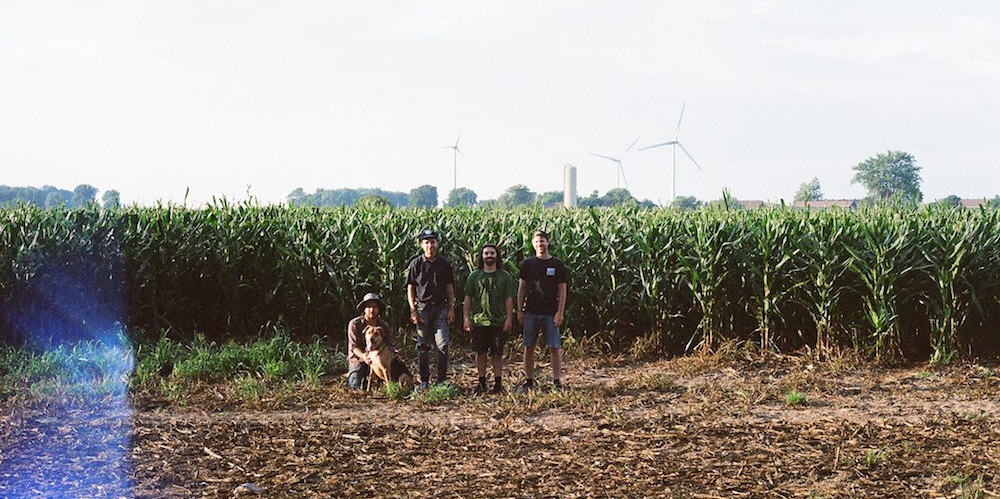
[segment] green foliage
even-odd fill
[[[436,405],[444,403],[455,398],[459,395],[459,389],[454,385],[449,382],[432,385],[424,390],[415,391],[413,396],[414,400],[422,404],[429,405]]]
[[[444,206],[451,207],[475,206],[477,201],[477,196],[475,192],[470,189],[460,187],[449,191],[448,199]]]
[[[550,191],[538,195],[537,200],[543,207],[550,208],[561,206],[564,200],[564,193],[561,191]]]
[[[411,391],[398,382],[393,381],[385,384],[385,392],[388,399],[396,401],[403,400],[406,396],[410,395]]]
[[[409,206],[416,208],[433,208],[438,206],[438,199],[437,188],[433,186],[426,184],[412,189],[409,193]]]
[[[101,198],[102,200],[102,207],[106,209],[115,209],[120,207],[120,195],[118,191],[113,189],[104,191]]]
[[[138,378],[161,372],[207,373],[219,366],[217,357],[230,340],[258,338],[262,326],[282,324],[288,338],[330,337],[342,341],[347,321],[358,314],[354,307],[364,292],[378,291],[389,306],[383,315],[394,328],[407,324],[405,265],[419,251],[414,235],[429,226],[441,234],[441,253],[454,264],[459,302],[465,277],[475,266],[475,255],[484,240],[500,244],[508,271],[533,253],[529,234],[538,227],[554,234],[553,254],[565,261],[570,272],[566,336],[611,348],[627,345],[637,336],[653,334],[656,347],[675,352],[700,344],[709,349],[725,340],[754,340],[766,351],[852,347],[878,358],[923,355],[947,360],[959,352],[977,354],[998,346],[991,325],[1000,320],[1000,212],[992,209],[966,210],[878,206],[855,210],[729,209],[724,204],[697,210],[645,209],[635,206],[579,210],[533,206],[518,208],[397,209],[386,206],[329,209],[225,203],[194,209],[170,205],[153,208],[127,207],[116,210],[15,207],[0,212],[0,341],[92,330],[95,324],[54,308],[57,302],[37,299],[40,282],[56,283],[68,302],[96,296],[95,310],[110,308],[112,299],[124,300],[122,323],[143,354]],[[282,373],[282,364],[254,363],[253,373],[265,378]],[[68,275],[86,278],[83,286],[71,279],[53,280]],[[185,350],[183,362],[174,360],[179,343]],[[169,340],[158,336],[160,330],[170,330]]]
[[[508,188],[505,192],[500,195],[497,201],[500,207],[510,208],[529,205],[535,202],[536,194],[528,189],[527,187],[521,184],[517,184]]]
[[[794,200],[795,203],[807,203],[810,201],[819,200],[823,199],[823,195],[820,183],[817,177],[814,177],[811,181],[801,184],[795,195]]]
[[[318,189],[312,194],[308,194],[301,188],[297,188],[290,193],[286,197],[290,204],[297,206],[329,207],[352,206],[364,198],[374,196],[387,200],[392,206],[399,207],[407,206],[409,202],[409,197],[406,193],[400,192],[387,191],[377,188],[363,188],[353,189],[349,188],[331,189]]]
[[[800,392],[795,389],[792,389],[786,394],[785,399],[786,404],[790,406],[795,406],[806,405],[808,402],[806,395]]]
[[[918,202],[922,200],[922,194],[920,190],[921,179],[919,175],[920,167],[916,166],[916,162],[911,154],[901,151],[888,151],[870,158],[853,167],[855,175],[851,183],[861,183],[868,190],[870,198],[877,202],[884,202],[896,200]]]
[[[678,196],[671,205],[671,207],[679,209],[688,210],[692,210],[700,208],[705,204],[693,196]]]
[[[97,191],[95,187],[85,184],[81,184],[72,191],[61,189],[47,185],[40,188],[30,187],[14,187],[0,184],[0,206],[14,206],[20,203],[36,205],[41,207],[52,208],[60,206],[71,207],[81,207],[93,201]]]

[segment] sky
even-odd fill
[[[73,187],[82,183],[120,191],[124,203],[206,202],[215,197],[280,202],[295,188],[375,187],[404,192],[424,183],[436,186],[442,201],[453,186],[452,146],[459,135],[458,184],[489,200],[516,183],[538,192],[562,190],[563,164],[577,166],[579,195],[616,187],[615,165],[590,153],[618,156],[638,137],[623,161],[628,187],[635,197],[665,204],[671,197],[671,148],[636,149],[672,139],[682,105],[686,105],[679,138],[704,171],[677,151],[676,192],[706,200],[719,198],[726,187],[737,199],[791,200],[799,186],[817,176],[826,198],[863,198],[864,187],[851,183],[853,165],[886,150],[909,151],[920,165],[925,201],[947,196],[992,197],[1000,193],[1000,6],[993,1],[726,1],[530,2],[430,1],[422,2],[238,1],[0,2],[0,185]]]

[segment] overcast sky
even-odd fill
[[[817,176],[827,198],[862,197],[865,189],[851,182],[853,165],[887,149],[911,152],[922,169],[924,199],[995,196],[1000,187],[1000,3],[915,1],[483,2],[264,2],[232,1],[27,2],[0,0],[0,184],[71,187],[81,183],[120,191],[124,202],[180,201],[190,187],[189,203],[219,196],[279,202],[295,188],[379,187],[403,192],[423,183],[435,185],[442,200],[453,186],[451,145],[461,131],[458,183],[487,200],[519,182],[538,192],[562,189],[562,165],[577,165],[580,195],[616,186],[614,165],[588,153],[618,156],[638,136],[637,148],[671,139],[682,104],[687,103],[679,139],[705,170],[701,174],[678,150],[677,193],[717,199],[725,186],[739,199],[791,199],[800,184]],[[623,161],[629,187],[635,196],[665,203],[670,197],[670,149],[629,152]]]

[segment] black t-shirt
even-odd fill
[[[558,309],[558,284],[567,282],[567,274],[564,262],[554,257],[544,260],[532,256],[519,265],[519,279],[525,280],[526,294],[524,311],[531,314],[548,315],[554,315]]]
[[[447,299],[446,284],[453,284],[453,273],[451,264],[444,258],[438,254],[433,261],[427,260],[423,254],[410,261],[407,273],[407,285],[415,285],[414,293],[416,302],[429,302],[442,303]]]

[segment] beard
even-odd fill
[[[488,257],[484,259],[484,263],[487,265],[495,265],[496,261],[496,258],[490,257]]]

